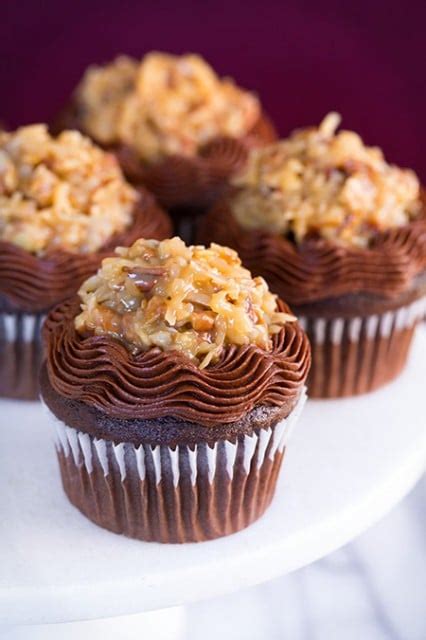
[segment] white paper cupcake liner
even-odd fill
[[[12,313],[0,312],[0,395],[17,399],[38,399],[38,374],[42,359],[41,328],[44,318],[44,314]]]
[[[308,388],[310,397],[341,397],[355,395],[373,390],[394,379],[401,371],[405,364],[416,325],[426,316],[426,296],[393,311],[363,317],[359,316],[347,319],[338,317],[330,318],[301,316],[297,319],[308,335],[312,348],[312,365],[308,380]]]
[[[180,445],[174,448],[163,445],[154,446],[142,444],[137,447],[130,443],[117,443],[97,438],[67,426],[48,411],[49,420],[54,430],[64,489],[73,504],[98,524],[111,530],[141,539],[165,542],[199,541],[228,534],[246,526],[263,513],[273,496],[277,475],[288,439],[306,401],[306,393],[304,389],[296,406],[288,417],[270,429],[258,430],[250,436],[241,436],[234,441],[220,440],[212,446],[202,443],[194,446]]]

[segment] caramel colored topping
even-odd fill
[[[84,283],[79,292],[82,303],[82,312],[76,317],[75,326],[79,334],[112,335],[120,339],[134,352],[144,351],[152,347],[159,347],[164,350],[179,350],[198,362],[202,368],[217,360],[225,344],[254,345],[269,351],[272,345],[271,336],[279,332],[285,322],[295,320],[291,315],[278,311],[276,296],[270,293],[263,278],[252,278],[250,272],[242,267],[237,254],[228,248],[213,244],[208,249],[201,246],[186,246],[181,239],[176,237],[162,242],[141,239],[129,248],[117,248],[117,257],[105,259],[98,273]]]
[[[131,222],[136,193],[125,181],[114,157],[104,152],[76,131],[65,131],[55,139],[50,136],[45,125],[25,126],[12,133],[0,132],[0,240],[9,242],[39,256],[49,251],[61,250],[71,253],[94,253],[115,234],[124,231]]]
[[[253,150],[243,174],[236,178],[235,184],[241,188],[233,202],[233,212],[240,225],[248,229],[260,229],[277,234],[293,234],[298,243],[308,236],[319,236],[343,245],[366,247],[377,233],[405,225],[420,212],[419,183],[414,173],[386,163],[381,150],[375,147],[366,147],[356,133],[344,130],[336,133],[341,117],[331,112],[317,128],[309,128],[296,131],[287,139],[260,149]]]
[[[256,96],[239,88],[229,79],[220,79],[203,59],[196,55],[175,56],[162,53],[150,53],[139,62],[126,57],[120,57],[104,67],[89,67],[77,91],[77,101],[81,108],[83,128],[102,144],[124,143],[136,149],[141,158],[150,161],[172,154],[195,155],[199,147],[216,137],[227,136],[238,138],[244,135],[254,126],[260,115],[260,107]]]

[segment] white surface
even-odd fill
[[[265,516],[245,531],[230,537],[197,545],[163,546],[125,539],[98,528],[83,517],[68,503],[62,493],[55,459],[40,406],[2,401],[0,405],[0,516],[0,621],[14,623],[69,621],[125,614],[183,603],[214,596],[275,577],[304,565],[332,551],[360,533],[388,511],[412,486],[424,469],[426,457],[426,427],[424,419],[426,366],[426,335],[424,331],[417,338],[409,365],[398,381],[373,394],[350,400],[309,402],[295,432],[285,460],[275,500]]]
[[[426,477],[396,508],[378,523],[348,545],[311,565],[267,583],[223,597],[192,605],[187,608],[188,625],[185,640],[298,640],[426,640],[425,602],[426,598],[426,523],[425,519]],[[100,636],[84,636],[84,622],[77,625],[83,633],[65,640],[101,640]],[[136,623],[126,640],[136,640],[138,627]],[[215,625],[208,624],[209,620],[215,620]]]
[[[426,636],[426,618],[424,614],[424,605],[426,593],[426,522],[424,518],[426,499],[426,476],[414,490],[382,520],[349,544],[326,557],[304,568],[258,586],[184,607],[93,621],[0,628],[0,639],[5,640],[139,640],[143,638],[159,640],[176,640],[176,636],[182,640],[270,640],[398,640],[424,640]]]
[[[56,624],[6,626],[0,629],[0,640],[117,640],[188,640],[188,629],[185,607],[172,607],[164,609],[126,616],[79,622]]]

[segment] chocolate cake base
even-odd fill
[[[43,314],[33,314],[17,312],[8,312],[2,311],[0,315],[0,396],[13,399],[30,400],[38,399],[39,392],[38,381],[38,376],[43,354],[40,331],[44,316]]]
[[[312,353],[312,364],[307,383],[310,398],[334,398],[352,396],[372,391],[395,379],[401,372],[405,365],[416,326],[424,317],[426,309],[426,297],[422,297],[404,306],[381,313],[364,316],[343,317],[299,316],[299,321],[306,331],[311,343]]]
[[[71,503],[96,524],[111,531],[142,540],[166,543],[198,542],[231,534],[247,526],[262,515],[272,500],[289,433],[297,420],[305,400],[304,391],[292,412],[284,419],[265,429],[254,429],[250,435],[246,433],[232,439],[219,439],[212,446],[203,441],[194,445],[180,444],[176,446],[139,444],[106,440],[67,426],[48,411],[57,436],[57,451],[63,486]]]

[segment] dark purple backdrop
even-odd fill
[[[220,73],[233,75],[240,84],[259,92],[267,109],[284,135],[295,126],[317,123],[330,108],[341,111],[345,127],[357,129],[369,143],[382,145],[389,159],[414,168],[426,179],[425,132],[426,93],[425,88],[425,47],[426,3],[393,1],[321,2],[251,2],[165,2],[77,0],[70,2],[3,1],[0,28],[0,119],[12,126],[23,123],[48,120],[63,103],[88,63],[105,61],[121,51],[140,56],[151,48],[178,52],[194,51],[202,53]]]

